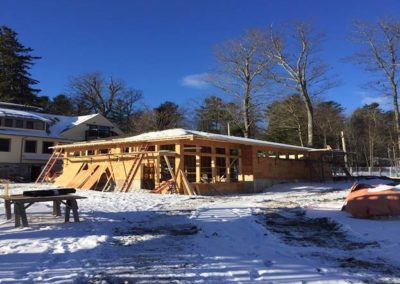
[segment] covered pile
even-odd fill
[[[342,208],[354,217],[361,218],[369,218],[387,216],[400,216],[400,185],[395,186],[391,185],[379,185],[357,184],[353,184],[346,199],[346,205]]]

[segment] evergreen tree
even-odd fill
[[[172,102],[168,101],[167,101],[158,106],[158,107],[154,108],[155,124],[155,130],[163,130],[180,127],[183,126],[184,122],[184,116],[178,105]]]
[[[71,99],[67,96],[63,94],[58,95],[52,99],[48,108],[48,112],[55,114],[64,115],[73,115],[74,113],[74,105]]]
[[[31,78],[31,74],[29,72],[34,60],[40,58],[31,55],[32,49],[24,46],[18,40],[16,32],[6,26],[2,26],[0,29],[0,100],[14,103],[25,104],[37,104],[37,95],[40,90],[32,87],[34,85],[38,83],[38,81]]]
[[[270,141],[304,146],[307,138],[306,136],[307,130],[307,114],[305,109],[303,106],[302,98],[298,95],[291,95],[282,100],[278,100],[269,105],[266,112],[268,122],[268,126],[266,134],[266,139]]]
[[[209,96],[204,99],[203,103],[200,107],[195,110],[196,116],[196,122],[198,130],[207,132],[223,134],[227,134],[227,124],[232,121],[229,114],[227,110],[227,105],[220,97],[214,96]]]

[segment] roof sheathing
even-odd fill
[[[153,142],[188,139],[191,140],[197,139],[210,141],[225,142],[234,144],[238,144],[260,146],[267,146],[277,148],[281,148],[293,150],[309,151],[313,149],[304,147],[285,144],[252,139],[240,137],[222,135],[190,130],[178,129],[172,129],[158,132],[152,132],[130,137],[109,140],[95,141],[83,143],[81,142],[72,144],[56,146],[53,148],[62,148],[66,149],[71,148],[79,148],[101,146],[121,145],[125,145],[134,143]],[[165,136],[161,135],[165,133]]]

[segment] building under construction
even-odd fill
[[[259,191],[276,182],[299,180],[319,180],[332,178],[333,169],[332,157],[336,157],[335,151],[324,149],[319,150],[303,147],[258,140],[202,132],[182,129],[169,130],[147,133],[136,136],[106,140],[98,140],[90,142],[81,142],[65,145],[54,146],[54,152],[38,179],[41,181],[53,176],[53,165],[62,158],[64,170],[55,177],[55,185],[91,190],[128,192],[137,189],[146,189],[159,193],[200,194],[233,193],[247,193]]]

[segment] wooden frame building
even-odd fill
[[[56,185],[87,189],[127,192],[136,189],[148,189],[158,193],[173,192],[183,194],[249,193],[260,191],[273,183],[288,180],[318,180],[331,177],[331,168],[321,159],[330,150],[317,150],[309,148],[245,138],[222,135],[182,129],[169,130],[147,133],[136,136],[116,139],[94,141],[55,146],[55,151],[48,164],[51,165],[51,160],[63,155],[63,172],[56,180]],[[43,175],[51,171],[50,166],[43,168]]]

